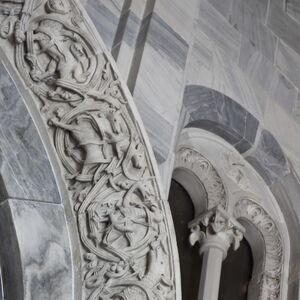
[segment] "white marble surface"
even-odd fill
[[[3,225],[4,213],[7,220],[7,227],[10,223],[14,233],[10,238],[14,240],[16,248],[12,249],[10,253],[7,253],[5,264],[10,262],[13,264],[19,259],[19,264],[20,271],[16,270],[10,270],[22,273],[18,274],[11,273],[4,269],[4,277],[5,281],[4,292],[12,293],[14,289],[18,289],[24,300],[53,300],[62,299],[69,300],[73,299],[74,286],[73,285],[73,267],[71,256],[71,251],[69,243],[69,236],[63,207],[58,204],[54,204],[22,200],[9,199],[0,206],[0,214],[2,218],[1,223]],[[7,229],[2,227],[0,235],[3,237]],[[18,276],[21,276],[21,282],[18,282]],[[4,242],[8,243],[5,238]]]

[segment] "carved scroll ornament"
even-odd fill
[[[283,247],[281,235],[275,223],[269,215],[260,205],[249,199],[242,199],[236,205],[234,213],[236,218],[245,218],[255,225],[255,226],[260,232],[264,240],[265,246],[265,257],[263,271],[260,281],[260,299],[271,299],[275,300],[280,299],[281,280],[283,271]]]
[[[179,149],[179,150],[176,154],[175,168],[182,168],[187,169],[193,172],[203,185],[207,194],[208,201],[207,205],[209,209],[214,207],[220,204],[223,208],[227,208],[227,202],[225,189],[221,178],[216,170],[211,163],[211,162],[198,152],[194,150],[189,148],[184,147]]]
[[[160,196],[148,154],[139,130],[117,76],[94,33],[81,13],[82,8],[73,0],[14,0],[1,2],[0,9],[2,15],[0,31],[0,36],[15,46],[15,65],[22,79],[30,90],[37,105],[41,105],[41,111],[65,175],[66,183],[72,200],[85,260],[83,268],[84,288],[84,299],[95,300],[111,300],[175,299],[175,277],[165,208]]]

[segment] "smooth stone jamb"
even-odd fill
[[[61,201],[56,183],[48,157],[43,144],[36,127],[22,97],[5,67],[0,61],[0,156],[0,202],[8,198],[17,198],[44,201],[55,203],[60,203]]]
[[[14,224],[11,210],[8,201],[6,201],[1,203],[0,208],[0,233],[1,245],[0,249],[1,265],[1,278],[3,286],[3,292],[5,299],[24,300],[24,289],[22,279],[22,268],[21,257],[18,245],[18,241]]]
[[[216,134],[223,138],[237,149],[240,153],[244,153],[253,146],[259,124],[258,120],[240,105],[230,98],[221,93],[206,87],[194,85],[188,85],[185,90],[183,104],[190,117],[189,119],[185,119],[184,127],[194,127],[204,129]]]
[[[0,249],[5,299],[21,300],[26,299],[36,300],[45,299],[56,299],[73,300],[73,268],[76,267],[72,265],[67,225],[63,207],[59,204],[46,203],[22,200],[8,199],[0,207],[0,236],[2,243]]]

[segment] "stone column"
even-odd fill
[[[193,246],[196,242],[200,242],[200,255],[203,255],[203,260],[198,298],[198,300],[218,300],[220,278],[221,274],[222,262],[227,257],[227,252],[231,245],[233,246],[234,250],[237,250],[243,237],[245,231],[244,227],[231,217],[228,214],[221,206],[217,206],[196,218],[190,222],[189,226],[191,230],[190,238],[190,242]]]

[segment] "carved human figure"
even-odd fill
[[[62,15],[66,14],[70,11],[70,7],[68,1],[66,0],[48,0],[46,5],[46,9],[47,9],[49,13],[55,13],[62,14]]]
[[[40,47],[36,52],[36,56],[46,53],[49,58],[49,62],[46,67],[46,70],[40,69],[34,58],[29,55],[26,58],[32,62],[32,69],[30,73],[33,80],[36,81],[43,81],[55,75],[64,80],[69,81],[74,81],[80,83],[85,82],[89,74],[88,67],[88,59],[85,54],[84,47],[81,42],[81,38],[75,33],[64,29],[63,25],[56,21],[46,19],[40,22],[33,35],[33,41]]]
[[[110,163],[115,153],[120,159],[128,147],[129,141],[127,134],[121,131],[121,124],[118,123],[117,118],[114,118],[114,123],[112,123],[112,118],[107,118],[105,113],[92,117],[77,117],[70,125],[53,119],[49,120],[49,125],[54,125],[70,132],[78,148],[82,149],[84,153],[82,170],[81,171],[81,175],[88,174],[93,165],[103,163]]]
[[[80,252],[88,263],[80,263],[81,280],[77,286],[82,289],[82,297],[87,300],[97,299],[112,300],[174,299],[175,282],[177,282],[171,257],[172,249],[169,239],[168,224],[165,220],[165,208],[160,197],[159,189],[143,137],[126,92],[120,82],[118,74],[103,45],[97,41],[97,36],[82,13],[82,7],[74,0],[0,0],[0,14],[3,2],[16,4],[18,10],[4,15],[8,27],[3,26],[3,36],[10,39],[6,43],[11,43],[4,50],[15,48],[15,58],[11,63],[15,65],[24,86],[31,90],[31,95],[34,103],[39,99],[47,106],[48,110],[41,110],[43,119],[53,128],[47,128],[60,163],[62,173],[67,173],[65,184],[74,209],[78,234],[81,244]]]

